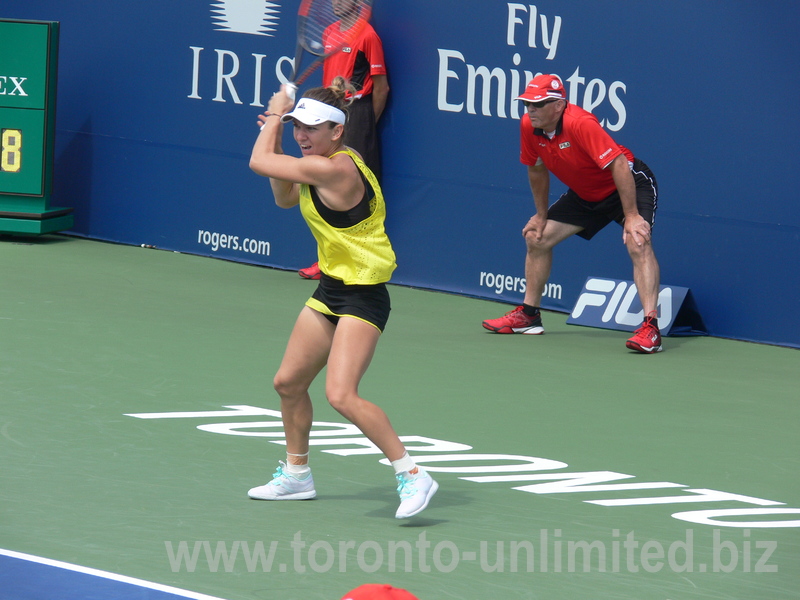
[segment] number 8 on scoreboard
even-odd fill
[[[18,129],[0,129],[0,171],[14,173],[19,172],[21,167],[22,132]]]

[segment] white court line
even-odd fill
[[[139,579],[73,564],[22,553],[0,548],[0,555],[76,572],[158,591],[196,600],[225,600],[220,598]]]

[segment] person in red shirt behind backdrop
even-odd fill
[[[377,125],[387,103],[389,87],[382,42],[372,26],[368,22],[355,43],[330,56],[323,62],[322,87],[330,87],[337,76],[341,76],[354,88],[352,102],[348,107],[348,125],[345,132],[345,145],[356,150],[380,183],[382,172],[380,141]],[[353,25],[354,0],[332,0],[334,12],[340,20],[329,27],[346,29]],[[300,276],[307,279],[319,279],[321,273],[317,262],[299,271]],[[328,34],[323,32],[323,45]]]
[[[528,118],[521,118],[521,162],[526,165],[536,210],[522,231],[527,247],[525,270],[527,286],[523,304],[500,318],[484,321],[482,327],[497,333],[544,334],[539,307],[544,287],[550,275],[553,247],[574,234],[589,240],[610,222],[615,221],[623,226],[622,239],[632,260],[634,279],[645,315],[642,325],[625,344],[629,349],[648,354],[662,351],[661,337],[657,322],[657,308],[660,273],[651,238],[657,204],[657,183],[650,169],[623,146],[616,144],[591,113],[567,101],[565,87],[555,75],[543,74],[533,78],[519,99],[525,104]],[[548,209],[550,172],[570,188]]]

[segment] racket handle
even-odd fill
[[[290,82],[285,85],[285,91],[287,95],[293,102],[296,98],[296,93],[298,89],[297,84]]]

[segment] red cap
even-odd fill
[[[343,596],[342,600],[419,600],[418,598],[406,590],[395,588],[388,584],[364,584],[347,593]]]
[[[533,102],[537,102],[552,98],[557,99],[566,99],[566,91],[562,82],[557,76],[548,74],[541,74],[531,80],[528,84],[525,92],[515,99]]]

